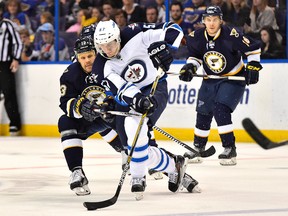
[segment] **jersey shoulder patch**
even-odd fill
[[[232,28],[230,32],[230,36],[238,38],[239,36],[239,35],[238,31],[234,28]]]

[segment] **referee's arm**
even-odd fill
[[[16,60],[19,61],[21,60],[21,53],[23,48],[23,44],[21,40],[20,36],[17,30],[16,30],[11,22],[7,22],[7,28],[10,33],[12,37],[12,50],[11,57]]]

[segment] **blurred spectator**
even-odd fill
[[[228,25],[232,27],[237,27],[239,30],[244,31],[244,27],[245,25],[250,26],[251,22],[249,15],[250,15],[250,10],[251,10],[246,3],[246,0],[227,0],[227,12],[223,14],[223,18],[224,24]]]
[[[139,0],[134,2],[137,3],[143,7],[146,8],[150,6],[156,7],[157,5],[155,1],[156,0]]]
[[[261,46],[261,59],[281,59],[285,58],[285,51],[284,47],[280,45],[279,41],[277,39],[276,34],[274,30],[271,26],[265,26],[261,28],[260,32],[262,45]]]
[[[60,1],[55,1],[58,2],[59,6],[59,29],[60,31],[64,31],[66,27],[66,17],[64,4]],[[49,11],[55,18],[55,9],[54,0],[45,0],[46,4],[45,5],[45,11]]]
[[[204,13],[207,6],[204,0],[192,0],[193,6],[185,8],[183,12],[183,22],[189,25],[188,32],[189,33],[197,29],[204,27],[204,24],[202,24],[202,14]]]
[[[104,20],[108,20],[111,19],[111,15],[112,15],[114,11],[114,7],[112,1],[108,0],[105,0],[103,3],[102,9],[103,11],[104,17],[102,18],[103,22]]]
[[[84,9],[80,9],[77,14],[77,22],[71,26],[65,31],[68,32],[75,32],[79,35],[81,31],[84,26],[89,26],[91,24],[95,24],[97,20],[97,18],[96,17],[92,17],[92,10]]]
[[[146,22],[151,23],[157,23],[158,21],[158,11],[157,7],[153,6],[148,6],[146,9]]]
[[[267,25],[271,26],[274,30],[278,30],[279,28],[277,24],[275,16],[274,11],[271,7],[268,6],[268,0],[253,0],[253,3],[250,14],[251,23],[251,27],[245,28],[246,33],[248,33],[255,38],[260,39],[260,31],[263,26]],[[281,35],[280,35],[276,37],[281,40]]]
[[[91,16],[96,18],[96,22],[99,22],[102,18],[102,14],[99,8],[97,7],[92,7],[91,12]]]
[[[69,27],[66,31],[67,32],[76,32],[77,34],[81,34],[80,33],[82,29],[82,18],[84,15],[84,9],[80,9],[77,13],[77,18],[76,23],[75,23]]]
[[[119,28],[122,29],[126,27],[127,25],[127,14],[124,10],[120,9],[116,9],[113,15],[112,14],[112,19],[116,22]]]
[[[45,23],[51,23],[53,26],[54,22],[54,18],[52,14],[48,11],[43,11],[45,12],[41,13],[40,18],[40,25],[44,24]]]
[[[7,11],[4,13],[3,17],[9,19],[15,23],[18,31],[21,29],[28,29],[29,33],[29,34],[33,34],[33,32],[29,18],[26,14],[21,11],[21,4],[20,0],[10,0],[6,1],[6,7]]]
[[[158,12],[158,22],[161,23],[166,21],[166,9],[164,3],[165,0],[156,0]]]
[[[81,31],[83,27],[91,25],[91,24],[95,24],[97,20],[97,18],[96,17],[92,17],[92,12],[91,8],[89,9],[83,9],[83,13],[81,25],[82,25],[81,29]]]
[[[226,14],[227,12],[227,0],[211,0],[210,4],[208,5],[215,6],[219,6],[223,14]]]
[[[176,23],[183,29],[184,35],[187,35],[188,33],[188,28],[189,26],[185,23],[183,21],[182,15],[183,11],[183,7],[181,2],[175,1],[173,1],[170,5],[170,21]]]
[[[123,8],[122,8],[127,14],[127,18],[128,24],[136,22],[145,22],[145,16],[146,18],[145,11],[141,6],[140,6],[136,3],[134,3],[134,0],[122,0],[123,4]]]
[[[26,29],[21,29],[19,32],[20,37],[23,44],[23,49],[21,55],[21,61],[30,61],[37,60],[37,56],[36,58],[37,52],[34,51],[34,46],[30,39],[30,35],[28,30]]]
[[[54,35],[54,30],[53,25],[49,23],[45,23],[39,27],[39,31],[41,32],[42,40],[37,44],[35,44],[35,49],[38,53],[39,57],[38,56],[38,60],[49,61],[54,61],[55,59],[54,40],[55,40]],[[69,53],[68,48],[62,38],[59,38],[59,44],[58,42],[59,50],[59,60],[61,61],[65,60],[69,60]]]

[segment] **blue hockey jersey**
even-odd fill
[[[244,63],[242,57],[243,54],[247,56],[248,62],[252,61],[256,61],[260,62],[260,57],[261,51],[259,42],[249,38],[244,35],[240,32],[233,28],[223,25],[214,37],[209,37],[205,29],[206,28],[199,29],[190,33],[187,37],[187,42],[186,44],[189,51],[189,57],[186,62],[195,64],[199,67],[203,64],[203,74],[212,75],[241,75],[237,73],[239,73],[243,67]]]

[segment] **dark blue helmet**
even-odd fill
[[[86,26],[82,28],[82,30],[80,34],[80,38],[84,37],[88,37],[87,36],[92,38],[93,40],[93,36],[96,28],[95,24],[91,24],[91,25]]]
[[[212,16],[219,16],[222,21],[223,14],[221,8],[218,6],[209,6],[209,8],[208,6],[202,16],[202,20],[205,18],[203,17]]]
[[[87,36],[85,37],[84,37],[77,39],[75,43],[74,48],[75,55],[79,54],[80,53],[87,52],[93,50],[96,52],[94,44],[93,39]]]

